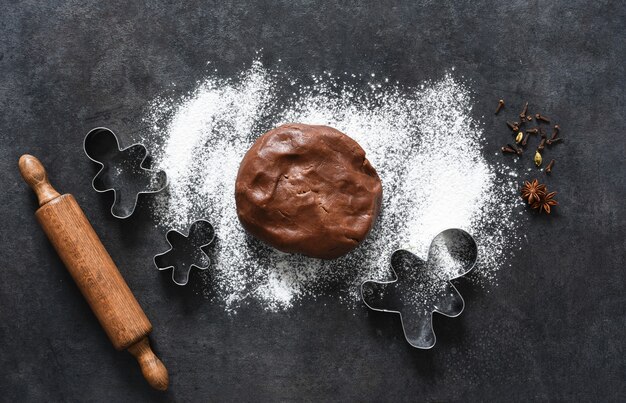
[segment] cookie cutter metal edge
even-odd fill
[[[153,171],[149,169],[142,166],[150,154],[147,149],[141,142],[134,143],[125,148],[121,148],[119,139],[113,130],[106,127],[101,126],[92,129],[86,134],[83,140],[83,151],[90,160],[100,165],[100,168],[91,181],[91,185],[94,190],[99,193],[106,193],[110,191],[114,191],[114,201],[116,197],[116,192],[115,188],[111,188],[103,190],[98,190],[95,185],[95,181],[98,176],[104,169],[105,165],[101,162],[92,158],[87,151],[86,146],[86,141],[90,134],[98,130],[105,130],[111,133],[116,140],[118,151],[123,151],[138,145],[142,147],[146,150],[146,153],[140,164],[140,169],[147,171]],[[135,211],[138,201],[139,195],[144,194],[158,193],[166,188],[170,182],[166,172],[165,175],[165,182],[163,186],[157,190],[153,191],[141,191],[136,194],[132,209],[129,214],[125,216],[121,216],[114,213],[115,201],[112,205],[110,211],[115,218],[122,219],[129,218]]]
[[[171,229],[166,232],[165,237],[166,241],[170,248],[161,253],[157,254],[153,256],[153,262],[155,266],[159,271],[163,271],[172,268],[172,281],[179,286],[183,286],[189,283],[188,281],[184,283],[180,283],[175,280],[175,274],[176,266],[171,265],[164,267],[159,267],[156,262],[157,257],[161,256],[166,254],[174,249],[173,245],[170,242],[168,236],[171,232],[176,232],[182,235],[187,238],[189,237],[191,231],[191,227],[197,222],[202,221],[207,223],[213,229],[213,233],[210,240],[205,244],[198,246],[198,248],[202,248],[210,245],[215,240],[216,234],[213,226],[208,220],[204,219],[199,219],[194,221],[190,224],[186,233],[177,230]],[[199,270],[205,270],[210,267],[211,259],[207,254],[207,258],[209,259],[209,264],[206,268],[202,268],[194,264],[190,265],[189,273],[194,266]],[[206,252],[202,251],[205,255],[206,255]]]
[[[434,337],[432,345],[425,347],[419,346],[412,344],[407,335],[405,330],[404,319],[400,311],[374,308],[367,303],[363,293],[363,288],[364,284],[371,280],[365,280],[360,284],[359,291],[361,299],[366,306],[373,311],[391,313],[395,313],[399,315],[403,332],[405,339],[412,347],[424,350],[430,350],[436,345],[437,337],[433,325],[433,315],[435,312],[441,315],[452,318],[460,316],[463,312],[465,308],[465,302],[463,297],[451,281],[452,280],[463,277],[472,271],[476,265],[477,259],[475,259],[471,266],[463,275],[447,280],[450,285],[458,295],[462,303],[462,307],[458,313],[454,315],[450,315],[433,309],[429,314],[430,318],[430,329]],[[387,281],[376,281],[377,283],[388,284],[396,283],[399,278],[391,263],[392,256],[399,250],[407,250],[402,248],[395,249],[389,257],[389,266],[395,279]],[[466,231],[459,228],[449,228],[448,230],[460,230],[466,232],[477,248],[478,245],[473,236]]]

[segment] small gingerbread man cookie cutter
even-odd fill
[[[430,245],[427,262],[407,250],[399,249],[391,255],[391,268],[395,278],[390,281],[367,280],[361,284],[361,297],[368,308],[377,311],[398,313],[400,317],[405,337],[411,346],[422,349],[430,349],[436,344],[436,338],[432,324],[432,317],[434,312],[450,317],[457,317],[463,312],[465,304],[461,295],[450,281],[465,275],[471,271],[475,264],[478,254],[476,242],[467,232],[460,229],[447,229],[436,236]]]
[[[154,256],[154,264],[160,270],[164,270],[172,268],[172,279],[175,284],[182,286],[188,284],[190,271],[194,267],[200,270],[205,270],[209,268],[210,264],[210,259],[202,248],[206,247],[213,242],[215,234],[214,227],[206,220],[202,219],[192,223],[187,235],[175,230],[169,230],[166,234],[166,239],[170,247],[166,252]]]
[[[92,188],[100,193],[114,191],[114,199],[111,209],[111,213],[114,217],[122,219],[128,218],[133,214],[140,194],[159,192],[167,186],[167,178],[164,171],[149,169],[145,167],[145,162],[148,157],[148,152],[144,145],[137,143],[122,149],[119,144],[118,138],[112,130],[103,127],[99,127],[90,131],[84,139],[83,148],[86,155],[93,161],[102,166],[92,180]]]

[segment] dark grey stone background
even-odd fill
[[[625,264],[626,143],[624,118],[626,7],[619,1],[488,2],[387,1],[363,2],[257,1],[246,5],[222,2],[18,2],[3,0],[0,15],[0,170],[1,174],[0,391],[1,401],[211,401],[354,400],[358,401],[541,400],[625,401],[626,397],[625,334],[626,329]],[[116,130],[127,144],[145,129],[141,124],[148,102],[161,95],[184,94],[208,74],[208,60],[225,77],[234,76],[254,59],[258,52],[267,67],[284,69],[300,79],[327,71],[382,75],[410,86],[439,77],[451,67],[473,87],[476,100],[475,116],[483,119],[489,141],[485,152],[490,161],[508,161],[495,152],[508,139],[503,119],[517,114],[523,101],[560,122],[566,142],[550,152],[558,160],[548,186],[558,191],[559,206],[552,218],[531,214],[523,229],[527,237],[498,276],[498,286],[480,288],[465,280],[457,283],[467,302],[465,313],[456,319],[435,318],[438,345],[431,351],[413,350],[403,338],[398,317],[358,309],[348,310],[332,297],[306,302],[285,313],[266,313],[253,305],[230,317],[197,294],[193,287],[181,289],[153,267],[151,257],[165,248],[164,231],[155,228],[144,206],[128,221],[115,220],[108,212],[111,197],[93,192],[89,183],[97,168],[82,154],[82,139],[89,129],[103,124]],[[35,197],[18,176],[17,157],[26,152],[41,157],[57,189],[76,196],[155,327],[151,341],[171,372],[171,388],[164,394],[149,389],[131,355],[114,350],[34,219]],[[504,116],[493,117],[493,109],[501,96],[512,105]],[[528,154],[519,168],[532,166]]]

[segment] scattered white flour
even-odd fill
[[[474,236],[479,246],[479,260],[471,279],[482,284],[493,284],[498,271],[517,238],[518,216],[513,212],[519,204],[516,187],[516,175],[506,167],[489,165],[483,155],[484,130],[472,117],[472,99],[469,89],[449,74],[436,83],[426,83],[419,88],[406,88],[381,82],[366,82],[353,75],[312,77],[313,85],[304,86],[282,74],[268,72],[258,61],[232,81],[209,77],[183,100],[155,100],[148,119],[154,130],[143,140],[154,157],[153,166],[167,171],[170,189],[160,196],[155,210],[159,223],[168,229],[186,230],[198,218],[207,218],[216,228],[216,242],[210,249],[212,267],[200,274],[203,293],[233,313],[242,304],[257,303],[269,311],[290,308],[298,300],[331,293],[349,304],[358,301],[358,286],[365,279],[390,279],[389,257],[396,248],[407,248],[425,259],[430,242],[442,230],[453,227],[462,228]],[[287,121],[330,125],[352,137],[362,146],[383,182],[383,208],[375,227],[360,247],[346,256],[332,262],[281,253],[246,235],[236,216],[234,186],[239,163],[252,142],[266,131]]]

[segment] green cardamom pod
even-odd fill
[[[536,153],[534,157],[534,161],[536,166],[538,167],[541,166],[542,162],[542,157],[539,151],[536,151]]]
[[[515,139],[516,143],[520,143],[522,141],[523,137],[523,134],[520,130],[517,135]]]

